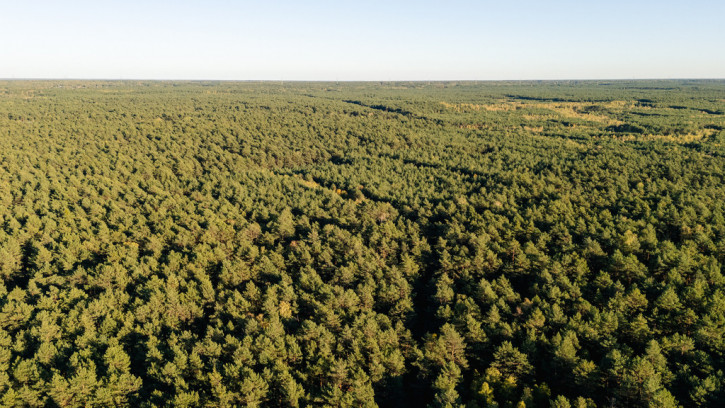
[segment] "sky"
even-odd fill
[[[110,0],[76,1],[0,0],[0,78],[157,79],[284,80],[513,80],[540,79],[725,78],[725,0],[535,1],[425,1],[317,1],[235,1],[213,0],[200,1]]]

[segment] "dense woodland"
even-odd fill
[[[725,400],[725,81],[496,82],[486,83],[300,83],[0,81],[0,405],[10,407],[199,407],[578,407],[722,407]]]

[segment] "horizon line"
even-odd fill
[[[636,78],[555,78],[525,79],[358,79],[235,79],[195,78],[104,78],[95,78],[69,77],[65,78],[55,77],[0,77],[0,81],[124,81],[174,82],[305,82],[330,83],[334,82],[357,83],[366,82],[370,83],[377,82],[416,82],[420,83],[431,82],[549,82],[572,81],[724,81],[725,77],[658,77]]]

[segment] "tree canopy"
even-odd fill
[[[725,81],[300,83],[83,81],[0,81],[0,403],[4,406],[63,407],[87,406],[192,407],[416,406],[469,407],[722,406],[725,396]]]

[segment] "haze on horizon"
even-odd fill
[[[564,1],[539,2],[447,1],[372,1],[366,2],[324,1],[297,2],[289,1],[264,2],[211,0],[204,2],[178,1],[81,1],[73,2],[28,0],[21,2],[0,1],[0,78],[155,79],[284,80],[502,80],[539,79],[725,78],[725,24],[725,2],[712,0],[676,1],[628,1],[592,2]]]

